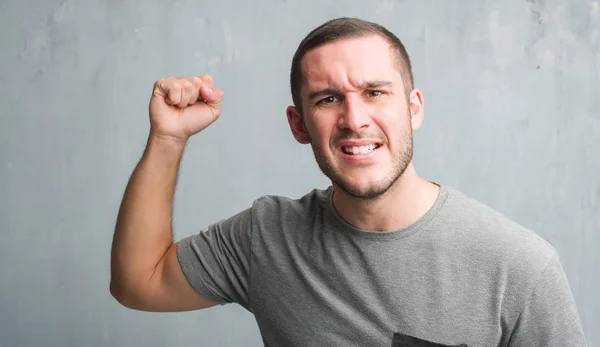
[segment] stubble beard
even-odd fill
[[[325,156],[321,147],[309,137],[314,156],[321,171],[327,177],[337,186],[347,194],[355,198],[363,200],[376,200],[390,190],[401,178],[406,170],[412,159],[413,153],[413,139],[409,122],[407,130],[402,135],[396,144],[397,151],[392,154],[392,167],[388,176],[376,182],[372,182],[369,186],[363,188],[352,184],[345,178],[342,172],[334,167],[330,159]]]

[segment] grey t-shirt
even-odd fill
[[[539,236],[480,203],[443,184],[434,206],[415,224],[394,232],[373,232],[358,230],[343,220],[331,205],[332,188],[312,191],[299,199],[271,196],[260,197],[247,210],[212,225],[205,231],[181,240],[178,249],[179,261],[189,282],[200,294],[221,304],[237,302],[255,315],[265,346],[562,346],[586,346],[576,305],[555,249]]]

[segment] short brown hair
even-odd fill
[[[403,44],[397,36],[381,25],[371,22],[355,18],[342,17],[328,21],[311,31],[300,43],[293,57],[290,75],[290,81],[292,98],[295,105],[301,113],[301,88],[303,81],[303,73],[301,65],[301,61],[307,52],[320,46],[342,39],[359,37],[371,35],[379,35],[385,39],[390,44],[390,48],[396,57],[398,62],[398,66],[404,82],[404,87],[407,98],[413,88],[414,83],[411,65],[410,58]]]

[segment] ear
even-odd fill
[[[298,142],[302,144],[306,144],[310,143],[309,137],[307,132],[301,115],[295,106],[288,106],[286,112],[289,125],[294,137]]]
[[[409,102],[409,107],[411,114],[411,126],[413,132],[419,129],[423,123],[424,117],[424,104],[422,92],[418,88],[414,88],[410,93]]]

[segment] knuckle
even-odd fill
[[[164,79],[162,79],[158,81],[158,84],[163,88],[167,90],[171,90],[177,88],[178,85],[176,81],[172,79],[168,78]]]
[[[211,76],[207,74],[200,76],[200,79],[206,83],[210,83],[209,84],[213,82],[213,80],[212,76]]]
[[[186,79],[184,79],[180,81],[180,83],[183,89],[188,92],[192,90],[193,89],[193,85],[192,82]]]
[[[190,79],[190,81],[193,85],[194,87],[198,88],[203,85],[203,82],[201,78],[196,76]]]
[[[164,87],[164,79],[159,79],[155,81],[154,84],[153,88],[155,89],[159,88]]]

